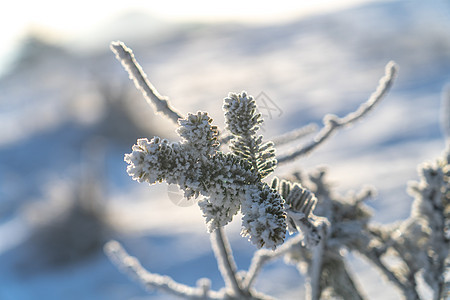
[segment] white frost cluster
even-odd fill
[[[258,178],[251,170],[250,166],[232,154],[224,154],[219,152],[205,163],[205,167],[203,168],[208,175],[204,182],[204,195],[208,197],[198,203],[203,212],[204,217],[206,218],[207,227],[210,232],[229,223],[239,210],[242,202],[245,198],[245,190],[246,186],[255,182]]]
[[[206,193],[209,198],[199,201],[199,205],[202,210],[210,232],[221,226],[225,225],[232,220],[233,217],[240,209],[243,215],[242,224],[243,228],[241,234],[246,237],[259,248],[262,247],[273,248],[283,243],[286,229],[285,217],[283,201],[278,193],[272,189],[266,184],[258,181],[258,177],[251,169],[249,164],[232,154],[225,154],[219,153],[211,159],[210,163],[217,167],[211,169],[210,178],[206,185]]]
[[[246,198],[242,204],[243,222],[243,228],[241,234],[248,237],[251,242],[260,248],[264,246],[273,249],[284,242],[286,227],[284,208],[284,202],[280,195],[266,184],[261,184],[257,186],[252,186],[247,189]]]
[[[190,114],[184,119],[179,119],[177,123],[181,126],[177,130],[178,135],[182,138],[181,144],[183,147],[194,155],[200,156],[205,155],[213,155],[216,151],[219,145],[219,143],[217,139],[218,133],[217,127],[211,125],[212,119],[204,112],[198,112],[195,114]]]
[[[249,237],[252,242],[259,247],[265,246],[273,249],[284,241],[286,227],[284,210],[282,198],[266,184],[262,184],[260,180],[261,176],[249,161],[232,153],[225,154],[217,150],[219,145],[217,138],[218,133],[216,127],[211,125],[211,119],[204,111],[196,114],[190,114],[184,119],[180,119],[177,132],[183,140],[178,143],[171,143],[167,140],[155,137],[150,140],[140,138],[133,148],[133,152],[125,155],[125,160],[128,164],[127,172],[135,180],[151,184],[164,181],[171,184],[177,184],[184,193],[187,198],[196,197],[203,194],[206,198],[198,202],[206,221],[208,229],[211,232],[229,223],[239,210],[244,214],[242,234]],[[248,193],[250,189],[252,193],[250,198]]]
[[[250,162],[254,170],[257,171],[261,178],[265,178],[274,171],[277,161],[275,158],[275,148],[272,142],[262,143],[263,135],[256,135],[260,125],[263,121],[260,113],[257,113],[257,108],[255,100],[244,91],[239,94],[231,93],[224,100],[223,109],[225,113],[225,118],[226,128],[232,133],[234,137],[231,141],[230,149],[232,153]]]
[[[317,199],[313,193],[299,184],[290,182],[285,180],[278,181],[275,177],[272,183],[273,188],[277,189],[286,202],[287,226],[288,230],[292,234],[300,231],[303,236],[303,240],[302,242],[305,246],[310,247],[316,246],[322,238],[318,229],[318,227],[322,225],[323,222],[319,222],[319,218],[313,215],[312,213],[317,203]]]
[[[137,143],[132,148],[132,153],[125,155],[125,160],[128,164],[127,171],[131,177],[139,182],[147,182],[151,184],[158,182],[161,182],[166,179],[166,172],[169,168],[168,163],[172,161],[171,158],[173,155],[172,143],[171,145],[168,140],[155,137],[149,141],[146,139],[138,139]]]
[[[170,143],[168,140],[155,137],[149,141],[146,139],[139,139],[136,145],[132,148],[133,152],[125,155],[125,160],[128,164],[127,171],[130,176],[135,180],[152,184],[165,181],[170,184],[177,184],[183,190],[187,198],[196,197],[203,192],[201,186],[202,174],[201,165],[199,162],[200,157],[209,157],[214,154],[218,146],[217,137],[218,133],[216,127],[211,125],[212,119],[208,116],[206,112],[199,112],[195,115],[189,114],[187,118],[179,121],[180,126],[178,132],[183,140],[181,143]]]
[[[178,184],[188,198],[199,195],[199,186],[198,179],[200,172],[200,166],[195,163],[190,163],[194,161],[190,152],[186,151],[177,143],[170,143],[168,140],[155,137],[150,140],[146,139],[138,139],[137,144],[132,147],[133,152],[125,155],[124,160],[128,163],[127,170],[128,174],[135,180],[139,182],[145,182],[152,184],[165,181],[170,184]]]
[[[227,120],[226,129],[230,131],[234,135],[238,136],[249,135],[255,135],[259,127],[258,125],[262,123],[261,115],[256,113],[257,105],[256,107],[256,102],[252,96],[243,91],[239,94],[229,93],[228,97],[224,99],[223,109],[225,112],[225,119]]]
[[[293,184],[286,198],[286,202],[289,206],[288,211],[288,228],[291,234],[292,233],[298,232],[297,226],[302,226],[302,219],[308,219],[317,202],[317,199],[313,193],[297,184]]]
[[[444,293],[445,285],[450,283],[445,282],[444,273],[445,269],[450,267],[450,173],[449,154],[448,150],[443,156],[434,163],[425,163],[419,166],[420,182],[410,183],[408,192],[415,197],[410,218],[405,223],[415,223],[414,232],[410,232],[411,230],[400,231],[405,234],[410,233],[410,239],[411,247],[404,249],[403,257],[407,260],[408,256],[412,249],[417,250],[416,253],[411,253],[415,261],[416,269],[411,269],[412,273],[418,272],[422,268],[424,269],[423,276],[428,285],[435,291],[440,291],[438,294]],[[417,238],[420,236],[424,237],[420,240]]]

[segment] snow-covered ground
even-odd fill
[[[157,292],[148,294],[111,265],[95,241],[110,237],[117,239],[150,270],[171,276],[180,282],[192,285],[201,277],[210,277],[214,289],[222,286],[201,214],[196,205],[181,207],[170,201],[165,184],[150,187],[133,182],[126,174],[123,156],[138,137],[158,135],[175,139],[174,125],[153,114],[105,44],[102,51],[86,52],[29,39],[15,68],[0,80],[0,238],[0,299],[173,299]],[[180,113],[208,110],[219,127],[223,129],[222,100],[230,92],[247,91],[256,97],[262,93],[277,105],[277,111],[265,121],[264,134],[267,139],[312,122],[319,124],[326,112],[342,116],[358,107],[374,90],[387,62],[394,59],[400,67],[399,76],[392,90],[383,102],[360,123],[341,131],[312,154],[277,169],[275,175],[282,176],[299,169],[309,170],[318,165],[326,165],[337,190],[343,193],[370,183],[378,189],[378,197],[369,203],[375,210],[374,221],[386,223],[406,218],[412,200],[405,191],[407,181],[417,178],[416,165],[439,155],[445,146],[439,126],[441,91],[450,80],[450,4],[444,1],[388,1],[273,25],[207,24],[161,25],[160,33],[149,37],[121,34],[117,37],[131,47],[152,82],[162,94],[169,96]],[[266,267],[256,286],[259,290],[283,299],[302,299],[303,280],[294,267],[279,261]],[[370,299],[398,299],[398,294],[361,260],[351,257],[353,268]],[[84,231],[83,222],[66,222],[59,220],[70,212],[72,200],[84,197],[95,201],[94,211],[111,226]],[[255,247],[239,236],[240,222],[238,218],[227,228],[239,269],[247,269]],[[77,240],[87,241],[86,255],[73,254],[67,248],[77,244]],[[278,149],[278,153],[286,153],[299,143],[293,143]],[[62,223],[71,229],[72,235],[58,233]],[[54,258],[67,252],[69,263]]]

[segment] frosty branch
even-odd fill
[[[121,42],[112,42],[110,48],[116,55],[117,59],[120,61],[132,80],[134,81],[136,88],[141,91],[148,103],[157,110],[175,123],[182,116],[169,106],[168,97],[161,96],[155,88],[150,82],[139,64],[135,59],[134,55],[131,49]]]
[[[378,86],[376,90],[365,103],[361,104],[359,108],[354,112],[350,113],[341,119],[335,115],[330,114],[324,117],[323,121],[324,126],[318,133],[311,142],[287,155],[277,157],[278,163],[286,163],[309,153],[325,141],[338,129],[342,127],[348,126],[364,117],[369,112],[379,103],[388,92],[393,83],[397,73],[397,67],[395,63],[391,61],[386,65],[385,72],[385,76],[381,78]]]
[[[275,145],[278,146],[289,143],[293,143],[292,142],[307,136],[317,131],[317,125],[313,123],[311,123],[307,125],[278,136],[274,137],[272,140]]]
[[[133,152],[125,156],[125,161],[129,164],[127,171],[135,180],[152,184],[163,181],[178,185],[189,199],[193,197],[204,196],[198,203],[203,212],[208,228],[212,235],[211,240],[221,273],[226,284],[225,294],[229,297],[256,297],[257,294],[243,289],[236,275],[236,268],[229,244],[222,228],[231,221],[234,215],[240,210],[243,215],[243,225],[242,234],[258,247],[266,247],[274,249],[284,241],[286,228],[284,206],[284,199],[275,190],[260,180],[272,173],[276,163],[272,142],[262,143],[262,136],[257,134],[260,125],[263,121],[260,114],[256,112],[255,100],[244,92],[237,94],[230,93],[224,100],[224,108],[227,127],[233,137],[230,146],[232,152],[227,154],[218,151],[218,131],[216,126],[211,125],[212,120],[204,111],[181,118],[157,92],[155,88],[146,80],[146,76],[130,51],[123,43],[112,43],[112,49],[127,70],[138,88],[142,90],[145,96],[155,104],[157,109],[174,120],[176,115],[179,126],[177,132],[181,138],[180,143],[170,143],[166,140],[155,137],[151,140],[141,139],[133,147]],[[313,207],[310,201],[306,201],[290,208],[289,212],[294,215],[289,217],[291,227],[300,224],[298,228],[303,228],[306,237],[313,236],[317,239],[315,228],[307,219]]]
[[[241,297],[246,296],[243,291],[240,283],[236,275],[237,271],[237,268],[233,258],[230,246],[223,231],[223,228],[219,228],[213,232],[211,236],[213,250],[217,259],[218,263],[219,270],[223,277],[227,287],[232,289],[234,296],[239,296]]]
[[[110,46],[149,103],[165,116],[178,124],[179,142],[172,142],[158,137],[138,140],[131,153],[125,155],[128,174],[135,180],[152,184],[163,182],[178,185],[188,200],[200,197],[198,204],[203,213],[219,269],[226,287],[219,291],[211,291],[208,279],[201,279],[197,287],[190,287],[176,282],[171,278],[145,271],[135,258],[130,257],[117,242],[109,242],[104,249],[115,264],[146,287],[156,288],[187,299],[265,299],[269,297],[254,290],[253,286],[264,265],[271,260],[283,256],[307,276],[307,298],[313,300],[325,298],[364,299],[364,295],[348,268],[342,250],[358,252],[369,261],[397,287],[405,299],[420,299],[415,278],[421,274],[434,293],[434,299],[444,299],[448,285],[444,274],[449,265],[449,207],[450,147],[434,164],[425,164],[420,167],[421,181],[410,185],[409,191],[415,198],[410,218],[397,224],[384,226],[370,224],[372,213],[363,202],[375,193],[370,189],[364,189],[359,193],[343,197],[336,194],[326,180],[326,170],[321,169],[308,174],[295,173],[295,180],[280,180],[275,177],[269,185],[263,180],[271,174],[278,163],[287,163],[314,150],[337,130],[354,123],[373,109],[390,89],[397,72],[396,63],[390,62],[386,67],[386,73],[375,92],[355,111],[342,118],[332,115],[324,117],[324,125],[312,142],[288,155],[280,156],[277,161],[273,142],[264,142],[258,131],[263,121],[257,110],[255,99],[245,92],[231,93],[225,98],[223,107],[228,134],[220,140],[218,129],[205,111],[183,117],[172,108],[166,97],[162,97],[151,84],[129,48],[118,41]],[[242,235],[258,248],[266,247],[255,253],[248,271],[238,276],[236,264],[224,228],[239,211],[242,215]],[[275,140],[282,144],[303,136],[315,129],[310,126],[281,136]],[[382,259],[387,255],[395,255],[403,264],[397,270]],[[229,142],[230,153],[224,153],[219,150],[220,142]],[[449,121],[446,115],[443,122],[443,129],[448,135]],[[295,236],[285,242],[286,229]]]
[[[199,286],[195,288],[190,287],[176,282],[167,276],[162,276],[158,274],[151,273],[144,269],[136,258],[129,255],[117,241],[110,241],[105,246],[105,252],[113,263],[118,266],[121,270],[132,278],[141,283],[147,290],[158,289],[170,294],[190,299],[221,299],[224,297],[220,294],[209,290],[209,283],[205,284],[205,280],[199,280]]]

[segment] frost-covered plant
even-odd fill
[[[238,133],[245,137],[245,142],[235,144],[233,148],[238,155],[218,151],[219,144],[217,140],[218,132],[216,127],[211,125],[212,120],[205,111],[189,115],[184,119],[177,120],[180,126],[177,131],[183,141],[171,143],[166,140],[155,137],[149,141],[145,139],[139,139],[132,153],[125,155],[125,160],[128,164],[127,172],[136,181],[152,183],[165,181],[170,184],[176,184],[184,191],[185,197],[189,199],[201,195],[206,197],[197,203],[202,210],[210,232],[227,225],[240,209],[243,215],[243,227],[242,234],[259,247],[264,246],[275,249],[277,245],[283,243],[285,235],[285,224],[284,201],[277,192],[261,181],[261,173],[266,174],[273,169],[264,164],[264,158],[273,154],[267,150],[271,144],[267,143],[261,147],[261,136],[255,138],[256,123],[260,123],[259,119],[260,115],[256,114],[254,103],[244,93],[231,95],[224,100],[229,106],[240,105],[247,114],[242,113],[238,110],[226,115],[229,128],[233,128],[232,133]],[[242,123],[250,125],[239,128],[235,120],[239,118],[243,119]],[[237,140],[242,137],[238,135]],[[254,120],[255,124],[250,124]]]
[[[433,292],[433,299],[444,299],[448,294],[448,277],[446,283],[445,272],[449,270],[450,262],[450,166],[449,162],[450,154],[450,147],[433,163],[425,163],[419,166],[420,182],[411,182],[407,191],[413,196],[414,200],[409,218],[401,222],[385,226],[372,226],[369,230],[370,243],[364,248],[357,250],[376,264],[384,265],[382,260],[383,256],[393,256],[400,261],[399,265],[392,266],[385,271],[389,278],[403,293],[406,299],[420,299],[417,289],[417,280],[420,275]]]
[[[297,265],[299,270],[307,276],[307,299],[335,298],[346,299],[365,299],[364,294],[352,276],[345,259],[344,251],[356,251],[373,263],[402,293],[405,299],[420,299],[415,278],[421,274],[434,293],[434,299],[444,299],[448,285],[444,274],[449,264],[449,152],[434,164],[421,166],[421,182],[410,185],[410,192],[415,198],[410,219],[388,226],[370,224],[372,213],[363,202],[374,194],[373,189],[364,189],[359,193],[344,197],[337,195],[327,182],[324,169],[305,175],[296,173],[292,181],[274,178],[270,185],[263,180],[272,173],[277,164],[290,162],[310,152],[330,137],[337,129],[347,126],[360,119],[375,107],[391,87],[397,71],[395,64],[389,63],[377,89],[357,110],[342,118],[332,115],[324,116],[324,125],[311,142],[285,155],[275,156],[274,142],[264,142],[258,130],[263,121],[253,98],[245,92],[229,94],[224,100],[225,122],[229,135],[222,137],[207,112],[199,112],[183,117],[170,106],[167,98],[160,95],[149,81],[128,47],[117,41],[110,46],[149,103],[158,111],[176,123],[180,141],[172,142],[158,137],[138,140],[131,153],[125,155],[128,174],[135,180],[151,184],[162,182],[178,185],[187,199],[200,198],[198,204],[203,213],[219,268],[226,285],[221,291],[211,291],[209,279],[200,279],[196,287],[190,287],[176,282],[169,277],[151,273],[142,268],[138,260],[128,255],[119,243],[111,241],[104,248],[111,260],[146,287],[159,289],[186,299],[269,299],[270,297],[257,292],[252,287],[264,263],[284,255],[288,262]],[[242,235],[259,248],[266,247],[255,253],[248,271],[238,273],[230,247],[223,229],[240,210],[242,214]],[[312,131],[312,125],[276,138],[277,143],[285,143]],[[384,255],[395,255],[402,265],[397,269],[385,263]],[[227,144],[232,152],[224,153],[219,149],[220,143]],[[285,241],[286,230],[295,236]]]

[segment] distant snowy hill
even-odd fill
[[[439,155],[444,146],[439,126],[441,90],[450,80],[450,3],[434,1],[386,1],[280,24],[253,25],[231,24],[170,24],[138,15],[114,21],[118,24],[129,24],[114,29],[121,36],[111,37],[108,27],[93,29],[93,36],[87,36],[83,47],[53,44],[31,36],[21,50],[14,68],[0,79],[0,176],[0,283],[0,299],[137,299],[147,294],[112,267],[99,249],[73,263],[55,267],[37,264],[28,274],[23,266],[40,259],[41,252],[33,252],[33,223],[29,216],[30,206],[45,202],[56,217],[59,211],[50,200],[49,187],[68,181],[74,189],[58,195],[62,199],[81,188],[77,184],[85,174],[85,165],[96,165],[106,218],[117,225],[110,235],[118,239],[151,270],[173,276],[182,283],[194,284],[199,277],[212,277],[214,289],[222,285],[198,208],[194,206],[183,208],[170,203],[165,185],[150,187],[133,182],[126,174],[123,157],[138,137],[158,135],[174,139],[174,125],[153,114],[105,43],[102,47],[94,44],[97,36],[123,40],[134,52],[152,82],[161,93],[170,97],[174,106],[183,114],[203,109],[210,113],[219,127],[223,129],[222,100],[230,92],[247,91],[255,97],[264,92],[279,108],[279,112],[266,120],[264,135],[269,138],[312,122],[321,125],[321,119],[327,112],[342,116],[356,109],[374,90],[387,62],[394,59],[400,67],[399,76],[390,94],[364,121],[340,132],[314,153],[276,171],[276,175],[282,176],[299,169],[309,170],[320,164],[328,165],[331,179],[342,193],[369,183],[377,188],[378,196],[370,205],[374,207],[376,221],[388,222],[407,217],[412,199],[405,193],[406,181],[417,178],[415,165]],[[303,295],[302,280],[294,268],[280,261],[269,266],[257,286],[261,291],[285,299],[297,299]],[[353,268],[360,273],[361,284],[371,299],[398,299],[398,295],[391,287],[378,288],[381,279],[364,263],[352,257]],[[228,228],[239,268],[247,269],[254,248],[239,235],[240,222],[236,221]],[[158,293],[152,293],[149,299],[173,299]],[[279,148],[277,153],[286,153],[298,143]]]

